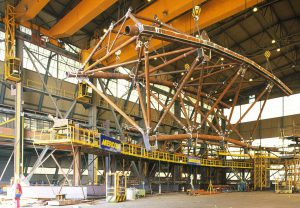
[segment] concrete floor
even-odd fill
[[[141,199],[134,201],[129,201],[121,203],[115,204],[109,204],[102,200],[96,201],[89,205],[85,204],[69,206],[67,207],[72,208],[82,208],[86,207],[93,208],[188,208],[255,208],[300,208],[300,194],[276,194],[273,192],[235,192],[233,193],[225,193],[213,195],[199,196],[189,196],[182,193],[178,193],[166,194],[159,196],[151,196]]]
[[[151,196],[133,201],[128,201],[121,203],[107,203],[103,200],[98,200],[88,203],[69,206],[63,206],[63,208],[300,208],[300,194],[276,194],[273,192],[235,192],[233,193],[225,193],[213,195],[193,196],[189,196],[183,193],[176,193]],[[34,207],[45,208],[50,206],[41,206],[41,204],[34,202],[21,207]],[[12,207],[2,204],[0,207],[5,208]],[[51,208],[57,208],[52,205]]]

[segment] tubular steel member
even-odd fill
[[[169,111],[170,112],[168,112],[171,117],[184,129],[188,129],[173,113]],[[152,97],[157,101],[159,105],[163,107],[164,110],[166,110],[166,106],[162,103],[156,95],[151,92],[150,92]]]
[[[118,64],[116,64],[105,66],[98,68],[90,70],[85,72],[86,75],[92,74],[96,72],[110,70],[108,69],[113,69],[121,66],[125,66],[139,62],[139,59],[134,60],[130,61],[129,61]],[[169,52],[167,52],[155,55],[149,56],[149,60],[157,59],[158,58],[167,56],[172,55],[183,52],[192,50],[194,48],[188,47],[190,48],[186,48],[173,51]],[[146,59],[142,58],[141,61],[143,61]]]
[[[188,125],[188,129],[191,133],[193,129],[192,128],[188,114],[188,113],[184,104],[183,97],[182,99],[182,95],[180,92],[179,97],[179,99],[182,110],[183,113],[186,121]]]
[[[198,83],[198,87],[196,99],[196,103],[194,105],[195,113],[194,111],[193,127],[196,128],[198,127],[195,126],[199,109],[200,100],[201,96],[201,92],[203,85],[203,71],[201,70],[199,79]]]
[[[190,55],[196,51],[196,49],[192,50],[179,56],[168,61],[160,65],[149,70],[149,73],[152,73],[168,65],[177,61],[186,57]],[[140,77],[145,76],[145,73],[139,75]]]
[[[207,120],[208,125],[218,134],[220,134],[220,130],[218,129],[217,128],[210,120]],[[200,110],[199,105],[198,108],[195,108],[195,113],[197,112],[203,117],[205,117],[204,113]],[[188,96],[184,94],[185,98],[191,103],[195,105],[196,105]]]
[[[266,95],[265,99],[261,108],[258,116],[253,129],[252,130],[250,136],[250,138],[252,138],[254,134],[255,133],[259,123],[261,116],[265,106],[270,94],[271,90],[271,87],[268,91],[267,95]]]
[[[140,104],[142,111],[145,125],[147,128],[148,129],[150,128],[150,124],[148,119],[147,116],[148,116],[146,112],[144,103],[141,92],[140,85],[141,84],[137,83],[137,90],[140,103]]]
[[[271,90],[273,86],[273,84],[268,84],[266,88],[259,94],[255,100],[244,113],[239,119],[232,127],[235,128],[236,128],[236,127],[243,119],[245,117],[255,104],[256,103],[257,103],[266,92]]]
[[[176,100],[178,95],[180,94],[182,89],[190,77],[194,70],[196,66],[200,61],[200,57],[198,56],[197,56],[192,65],[189,71],[180,84],[176,92],[171,101],[166,108],[163,114],[157,124],[155,128],[154,127],[154,132],[156,132],[162,121],[165,117],[168,112],[173,105],[175,101]]]
[[[242,69],[239,69],[238,73],[236,73],[232,79],[228,84],[221,94],[212,106],[211,108],[202,120],[201,123],[202,126],[212,111],[214,111],[215,108],[227,92],[234,82],[238,77],[240,74],[244,74],[245,73],[245,69],[244,68],[240,68]]]
[[[147,127],[147,131],[149,131],[151,127],[151,112],[150,89],[149,69],[149,55],[148,46],[148,42],[144,42],[145,46],[146,46],[144,51],[145,61],[145,78],[146,94],[147,112],[147,122],[148,126]]]
[[[89,85],[131,125],[142,134],[146,148],[150,150],[149,133],[157,133],[158,141],[169,140],[183,140],[193,138],[201,140],[211,140],[220,141],[225,140],[241,147],[254,147],[232,138],[231,132],[234,132],[242,141],[244,138],[237,129],[242,120],[250,111],[256,102],[260,100],[267,90],[271,90],[271,85],[276,86],[289,96],[293,92],[270,72],[249,59],[226,48],[211,42],[204,30],[199,37],[193,37],[165,24],[158,19],[153,20],[135,15],[128,11],[125,17],[118,21],[122,25],[112,24],[108,32],[103,37],[92,52],[92,54],[103,54],[90,65],[85,62],[85,67],[76,74],[69,74],[70,77],[87,80],[88,78],[119,79],[128,80],[131,89],[135,90],[141,105],[145,127],[139,126],[135,120],[126,114],[126,107],[119,107],[91,83],[87,81]],[[244,91],[242,85],[244,76],[249,77],[254,74],[261,77],[263,81],[269,84],[238,120],[235,124],[231,124],[234,108],[238,101],[239,97]],[[168,128],[172,129],[168,123],[168,119],[172,119],[180,125],[175,130],[183,130],[189,134],[175,135],[159,135],[159,127],[164,124],[168,124]],[[178,48],[170,47],[159,50],[153,42],[162,40],[171,43],[177,43]],[[129,48],[136,55],[134,59],[121,62],[124,51],[128,52]],[[179,101],[184,117],[171,111],[175,101]],[[152,115],[155,111],[151,107],[152,103],[156,111],[160,105],[163,109],[158,118]],[[164,104],[154,91],[167,97]],[[223,112],[223,108],[231,108],[229,118]],[[198,134],[201,130],[215,135]],[[227,105],[228,98],[233,98],[233,102]],[[145,92],[145,100],[142,96],[141,86]],[[256,82],[249,82],[246,86],[258,84]],[[142,24],[148,21],[154,25]],[[222,119],[226,125],[219,124]],[[128,100],[132,93],[128,91]],[[194,112],[189,111],[191,106]],[[92,60],[89,55],[87,60]],[[262,115],[260,111],[258,118]]]
[[[99,64],[113,54],[127,45],[131,43],[137,39],[137,37],[135,36],[131,38],[130,39],[123,43],[119,46],[115,48],[104,56],[96,61],[92,64],[83,70],[87,71],[91,69],[97,65],[98,64]]]

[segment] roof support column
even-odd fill
[[[73,185],[76,186],[80,186],[81,184],[81,156],[80,147],[74,147],[73,156],[74,160],[73,169]]]
[[[15,132],[14,153],[14,181],[15,183],[19,183],[22,175],[23,173],[23,151],[24,129],[24,116],[22,106],[22,97],[23,91],[22,86],[22,82],[18,82],[15,86]],[[22,60],[23,56],[23,49],[24,41],[20,39],[17,39],[16,44],[16,56]],[[21,66],[20,65],[22,71],[22,64]]]
[[[93,185],[97,185],[98,183],[98,174],[97,176],[98,168],[98,159],[97,155],[92,154],[88,154],[88,175]],[[99,96],[95,93],[93,93],[92,96],[92,105],[89,109],[89,125],[90,125],[92,129],[96,129],[97,125],[97,114],[98,116],[97,109],[97,104],[99,100]],[[93,78],[92,77],[91,82],[96,85],[97,79]]]

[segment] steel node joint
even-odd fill
[[[243,79],[246,73],[247,69],[247,68],[242,66],[241,67],[238,73],[242,75],[241,76]]]
[[[271,82],[267,85],[267,89],[269,93],[270,93],[274,85],[274,84],[275,83]]]
[[[132,36],[136,36],[140,34],[140,27],[128,25],[125,27],[125,34],[128,35]]]

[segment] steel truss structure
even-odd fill
[[[195,37],[181,32],[156,18],[151,19],[135,15],[129,10],[126,15],[116,22],[111,24],[108,30],[101,38],[92,51],[84,61],[82,69],[75,74],[69,74],[70,77],[76,77],[80,80],[86,82],[98,94],[136,130],[143,136],[145,148],[150,151],[150,141],[193,140],[196,144],[201,140],[228,142],[240,147],[252,147],[244,141],[245,137],[239,132],[238,127],[241,122],[257,102],[264,100],[252,132],[251,137],[255,134],[263,109],[274,85],[287,95],[293,94],[291,90],[274,75],[269,71],[247,58],[215,43],[211,42],[204,30]],[[131,88],[137,91],[142,112],[144,125],[139,125],[134,119],[127,115],[125,110],[118,106],[90,80],[91,78],[104,79],[124,79],[131,83]],[[232,118],[235,107],[238,103],[240,92],[251,84],[247,79],[254,74],[264,79],[265,87],[256,97],[254,101],[240,117],[236,123],[232,123]],[[182,134],[176,135],[160,135],[162,123],[167,116],[174,120],[181,129]],[[174,91],[166,103],[162,103],[153,88],[158,85],[167,87]],[[180,45],[178,49],[165,48],[160,54],[156,49],[151,47],[154,41],[166,41]],[[154,121],[151,107],[151,99],[156,100],[163,110],[158,120]],[[131,60],[122,60],[122,52],[125,48],[129,53],[136,53],[136,58]],[[184,118],[177,114],[170,111],[175,102],[179,102]],[[184,60],[185,66],[182,70],[175,69],[171,66]],[[131,70],[127,73],[121,73],[113,69],[124,67]],[[185,103],[189,103],[193,108],[193,112],[189,117]],[[228,117],[223,114],[226,107],[231,109]],[[94,53],[103,54],[96,60],[92,60]],[[158,60],[162,60],[162,64],[157,64]],[[209,134],[207,128],[211,129]]]

